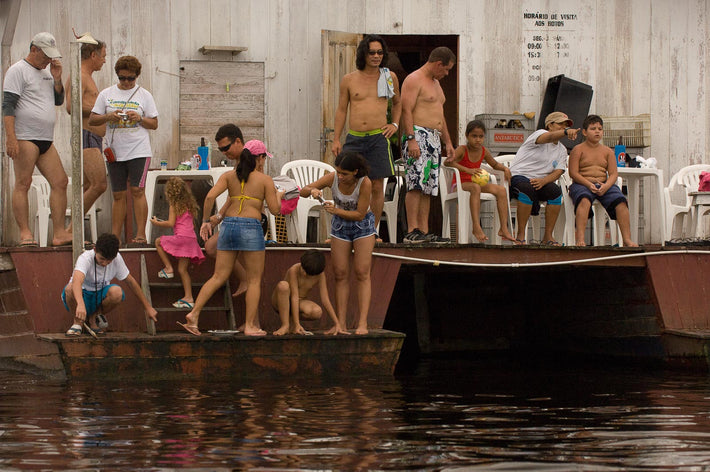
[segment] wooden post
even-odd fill
[[[83,166],[82,143],[82,99],[81,76],[81,42],[72,41],[70,45],[71,101],[71,142],[72,152],[71,167],[72,189],[71,214],[73,233],[72,237],[73,259],[74,264],[84,249],[84,216],[83,193]]]

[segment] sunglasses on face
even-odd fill
[[[233,141],[227,145],[219,147],[218,148],[219,151],[223,153],[226,153],[231,147],[234,143],[236,141]]]
[[[380,55],[381,57],[384,53],[385,52],[381,49],[377,50],[368,50],[368,54],[371,56]]]
[[[135,81],[137,77],[138,76],[123,76],[119,75],[118,78],[119,81]]]

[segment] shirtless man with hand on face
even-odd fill
[[[375,227],[379,224],[384,206],[384,192],[383,179],[394,175],[394,167],[389,138],[398,131],[401,109],[398,77],[386,67],[388,56],[387,45],[379,35],[366,35],[358,46],[356,54],[356,64],[357,70],[345,75],[340,83],[339,102],[335,117],[334,136],[332,148],[335,157],[343,151],[352,151],[360,153],[367,161],[370,167],[369,177],[372,181],[371,208],[375,216]],[[340,138],[344,128],[349,105],[350,110],[349,129],[345,144],[341,145]],[[392,100],[391,123],[388,123],[387,111],[390,98]],[[396,229],[387,228],[390,232]]]
[[[97,44],[82,44],[81,51],[82,106],[82,131],[83,153],[84,189],[83,201],[85,214],[95,202],[107,189],[106,169],[102,152],[102,141],[106,131],[106,124],[94,126],[88,123],[91,112],[99,92],[91,74],[100,70],[105,62],[106,54],[105,43],[97,40]],[[71,78],[70,76],[65,87],[66,93],[66,111],[71,114]]]

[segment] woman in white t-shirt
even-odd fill
[[[152,94],[135,83],[143,66],[134,56],[122,56],[117,61],[114,68],[118,78],[118,83],[101,91],[98,96],[89,119],[89,124],[96,126],[106,123],[105,147],[110,149],[107,155],[109,177],[113,194],[112,221],[112,231],[119,239],[126,216],[127,206],[126,191],[130,185],[137,228],[132,243],[146,244],[147,203],[144,190],[145,180],[152,154],[148,130],[158,129],[158,113]]]

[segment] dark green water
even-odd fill
[[[102,382],[54,382],[15,372],[0,372],[0,470],[259,470],[264,471],[291,470],[524,470],[547,471],[665,470],[710,471],[710,382],[707,373],[686,373],[615,365],[559,364],[554,361],[509,362],[505,360],[448,358],[423,361],[389,379],[365,379],[333,383],[322,381],[160,383]]]

